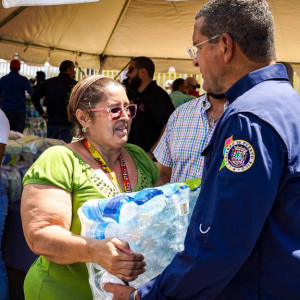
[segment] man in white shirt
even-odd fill
[[[8,139],[10,127],[9,122],[3,111],[0,108],[0,167]],[[1,245],[4,226],[8,205],[8,200],[7,195],[5,189],[1,185],[1,176],[0,179],[0,248],[1,250]],[[0,299],[7,300],[9,299],[8,294],[8,280],[6,275],[6,271],[4,263],[2,259],[2,253],[0,249]]]

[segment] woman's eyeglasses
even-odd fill
[[[135,117],[137,109],[137,105],[135,104],[131,104],[123,108],[119,106],[108,108],[98,108],[88,109],[88,111],[96,112],[99,111],[107,112],[109,113],[112,120],[116,120],[120,118],[123,111],[125,111],[128,117],[133,118]]]

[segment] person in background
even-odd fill
[[[19,74],[21,64],[19,60],[15,59],[10,62],[10,73],[4,76],[0,80],[0,94],[2,94],[2,109],[9,121],[11,130],[17,131],[22,133],[25,127],[26,113],[26,99],[25,95],[26,91],[30,96],[32,94],[33,90],[29,81],[27,78]]]
[[[67,108],[69,101],[71,92],[77,81],[74,80],[75,74],[75,65],[71,60],[66,60],[61,63],[59,70],[60,72],[58,76],[45,80],[44,83],[37,87],[32,96],[32,102],[38,112],[47,122],[47,137],[49,138],[60,139],[68,143],[72,141],[72,131],[73,125],[68,120]],[[44,111],[39,100],[45,97],[45,103],[47,108],[47,112]]]
[[[192,95],[196,97],[199,97],[199,92],[196,90],[201,87],[200,86],[196,78],[194,77],[190,77],[186,78],[186,80],[188,88],[188,95]]]
[[[193,38],[193,46],[189,47],[189,52],[199,66],[203,77],[203,89],[209,93],[218,94],[224,93],[229,104],[218,123],[208,145],[202,153],[205,157],[204,168],[200,194],[197,200],[185,238],[183,251],[178,253],[160,275],[141,286],[136,290],[122,285],[106,284],[103,288],[115,294],[114,300],[131,299],[201,299],[230,300],[235,299],[252,300],[263,299],[274,300],[299,300],[300,290],[300,217],[300,95],[291,87],[285,67],[276,63],[274,35],[274,22],[267,0],[211,0],[200,9],[196,16]]]
[[[35,76],[36,83],[33,87],[34,92],[40,89],[43,84],[44,84],[46,77],[45,72],[41,71],[37,71],[36,74],[36,78]],[[46,106],[45,96],[44,98],[40,99],[40,105],[42,106]],[[47,117],[47,114],[44,114],[44,118],[46,121]],[[35,101],[37,101],[36,99]]]
[[[37,254],[41,255],[32,266],[27,274],[24,285],[25,299],[86,300],[93,300],[89,284],[86,262],[94,262],[124,281],[132,281],[145,271],[145,263],[142,255],[131,251],[127,243],[116,238],[111,238],[100,240],[80,236],[81,226],[77,211],[86,200],[111,197],[123,192],[138,191],[144,188],[153,186],[158,182],[159,172],[155,164],[142,149],[135,145],[127,144],[128,136],[133,118],[135,117],[137,108],[136,104],[130,104],[123,86],[113,79],[97,75],[81,80],[73,89],[68,108],[69,119],[74,125],[75,136],[81,140],[62,146],[55,146],[45,151],[32,166],[26,174],[23,180],[24,188],[21,203],[21,214],[24,232],[29,247]]]
[[[157,161],[157,165],[160,171],[160,176],[163,183],[176,182],[181,182],[202,177],[204,162],[204,158],[201,153],[207,146],[215,129],[217,124],[228,104],[224,94],[220,95],[215,95],[205,94],[184,104],[177,108],[172,114],[169,119],[164,133],[153,153]]]
[[[34,91],[38,89],[39,89],[39,88],[44,82],[46,78],[45,72],[41,71],[37,71],[36,74],[36,78],[35,76],[36,83],[33,87]]]
[[[141,56],[133,58],[130,63],[126,75],[129,80],[129,87],[137,93],[134,103],[137,104],[138,109],[136,118],[133,120],[132,127],[129,137],[129,142],[137,145],[147,152],[150,157],[153,158],[152,150],[153,150],[169,117],[174,110],[174,107],[169,96],[153,79],[155,68],[153,61],[150,58]]]
[[[3,262],[1,249],[2,239],[4,228],[5,221],[7,213],[8,205],[8,199],[6,191],[4,186],[2,186],[1,178],[1,174],[0,175],[0,300],[9,300],[8,289],[8,281],[4,262]],[[0,173],[1,173],[1,166],[2,161],[4,154],[5,148],[8,140],[10,128],[9,126],[9,122],[7,118],[1,109],[0,110],[0,166]]]
[[[173,80],[169,80],[171,79],[168,80],[164,82],[164,86],[163,86],[165,90],[166,90],[169,95],[173,92],[172,91]]]
[[[29,79],[32,89],[34,86],[36,81],[35,78],[31,78]]]
[[[195,96],[187,95],[187,91],[188,89],[186,80],[182,78],[175,79],[172,85],[172,92],[170,95],[172,102],[175,108],[175,109],[184,103],[185,103],[195,98]]]

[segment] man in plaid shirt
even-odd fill
[[[201,153],[207,145],[211,137],[217,122],[222,115],[228,104],[223,95],[217,95],[205,94],[184,104],[177,108],[172,114],[169,119],[164,133],[153,153],[157,160],[157,164],[160,170],[161,178],[164,183],[173,182],[182,182],[190,179],[201,178],[204,161]]]

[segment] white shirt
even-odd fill
[[[7,118],[3,111],[0,108],[0,143],[5,144],[7,144],[8,139],[9,135],[10,128],[8,119]]]

